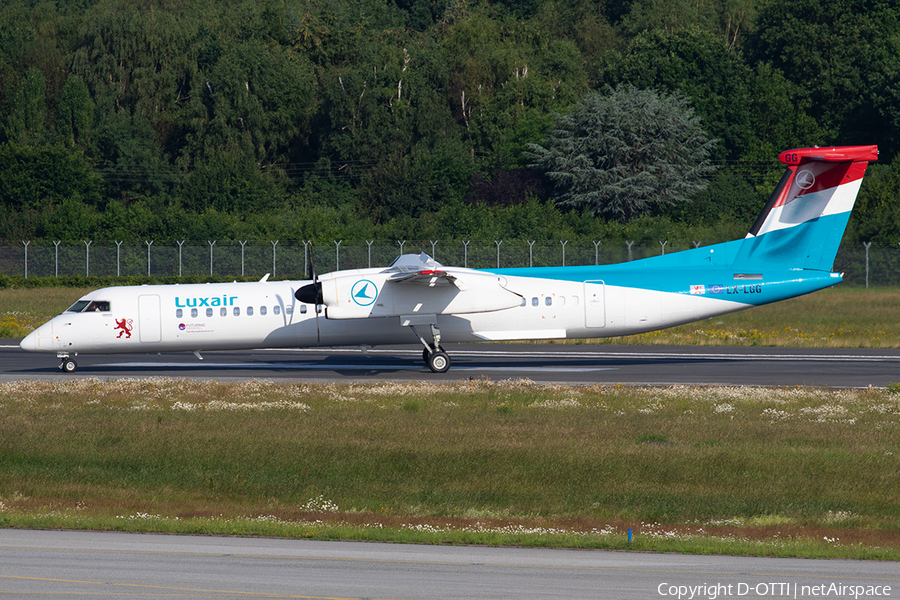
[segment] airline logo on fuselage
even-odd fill
[[[182,298],[176,296],[175,301],[176,308],[218,307],[223,306],[233,306],[238,297],[224,295],[220,297],[190,297]]]

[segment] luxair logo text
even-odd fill
[[[186,298],[182,299],[178,297],[175,298],[176,308],[182,308],[210,307],[229,306],[233,306],[238,297],[234,296],[223,296],[222,297]]]

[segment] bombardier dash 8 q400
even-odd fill
[[[22,350],[57,354],[64,372],[76,371],[76,354],[191,351],[215,350],[422,343],[425,363],[433,372],[446,372],[451,360],[440,343],[506,340],[595,338],[641,333],[682,324],[806,294],[841,282],[841,274],[830,272],[868,163],[877,160],[877,146],[790,149],[778,157],[788,168],[745,239],[614,265],[472,270],[441,265],[425,254],[400,256],[389,267],[339,271],[302,281],[232,283],[111,287],[91,292],[21,341]]]

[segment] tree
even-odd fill
[[[662,95],[655,91],[620,86],[603,94],[593,93],[586,96],[569,115],[559,117],[544,146],[528,144],[532,167],[542,170],[554,182],[556,202],[564,206],[589,208],[596,215],[623,221],[648,213],[656,207],[684,201],[706,187],[705,179],[715,171],[709,157],[717,141],[707,137],[684,96],[677,92],[671,95]]]
[[[809,100],[809,112],[820,124],[834,131],[829,144],[878,144],[883,156],[891,156],[900,150],[900,48],[900,10],[896,2],[884,0],[844,0],[837,2],[822,0],[771,0],[759,16],[757,33],[750,40],[751,52],[757,60],[770,63],[785,74],[787,79],[804,91]]]

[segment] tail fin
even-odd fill
[[[868,163],[878,160],[877,145],[864,146],[795,149],[784,152],[778,158],[789,167],[741,246],[732,266],[738,270],[759,270],[763,267],[798,268],[826,271],[830,272]]]

